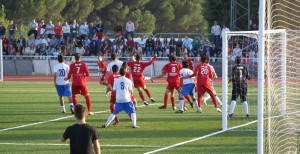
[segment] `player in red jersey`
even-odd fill
[[[105,62],[105,60],[104,62],[102,56],[99,56],[98,59],[98,66],[101,73],[102,73],[100,79],[100,84],[106,85],[106,83],[104,79],[107,71],[107,66]]]
[[[133,82],[133,80],[132,76],[128,71],[128,67],[127,62],[123,62],[122,67],[123,68],[125,69],[126,73],[125,72],[125,77],[129,79]],[[135,108],[136,111],[137,109],[137,102],[135,97],[132,93],[131,99],[134,104]]]
[[[213,73],[210,66],[207,64],[206,63],[208,59],[207,55],[206,54],[202,54],[204,55],[201,55],[201,64],[199,64],[196,68],[194,72],[195,73],[189,76],[190,77],[197,76],[197,84],[198,98],[198,102],[200,102],[200,106],[199,107],[201,112],[202,112],[201,107],[202,98],[205,92],[208,92],[211,97],[215,107],[218,112],[222,112],[218,107],[218,105],[214,92],[210,83],[210,79],[213,77]]]
[[[180,63],[176,62],[176,56],[174,55],[169,56],[169,58],[170,62],[164,66],[162,70],[162,74],[158,76],[151,78],[151,81],[153,81],[153,79],[157,79],[162,77],[165,75],[167,75],[167,79],[168,85],[167,85],[164,97],[164,105],[159,107],[159,109],[166,109],[168,104],[169,93],[171,92],[171,101],[173,110],[176,110],[176,107],[174,95],[174,89],[176,89],[179,94],[180,90],[180,76],[179,72],[182,68],[182,66]],[[186,106],[185,108],[184,106],[185,110],[187,110]]]
[[[66,79],[64,80],[69,80],[71,77],[72,75],[72,100],[74,105],[78,104],[77,97],[76,99],[76,94],[80,94],[85,97],[86,102],[88,110],[88,114],[91,115],[95,114],[91,111],[92,105],[89,94],[88,88],[86,84],[86,77],[89,77],[90,74],[87,66],[85,63],[81,62],[81,58],[80,54],[75,54],[75,63],[71,64],[70,66],[70,70]]]
[[[145,84],[143,73],[145,68],[150,65],[154,62],[157,56],[156,53],[151,61],[147,62],[141,62],[141,57],[138,53],[136,56],[136,61],[132,61],[127,63],[128,65],[131,69],[133,80],[134,87],[138,90],[140,96],[145,105],[148,105],[147,100],[146,102],[143,94],[141,90],[142,89],[146,92],[147,96],[151,99],[152,102],[156,102],[155,101],[152,97],[150,92],[147,88]]]
[[[107,79],[107,88],[111,91],[112,91],[111,97],[110,100],[110,110],[112,114],[114,112],[114,108],[116,101],[116,93],[112,90],[113,88],[115,78],[116,80],[119,76],[120,77],[119,71],[119,67],[117,65],[113,65],[112,68],[112,74],[109,75]],[[119,123],[119,121],[117,117],[117,115],[114,120],[115,121],[113,125],[115,125]]]

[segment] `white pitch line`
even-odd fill
[[[14,127],[2,129],[0,131],[1,132],[10,130],[22,128],[30,126],[39,125],[37,124],[42,124],[50,122],[53,122],[69,118],[74,117],[74,115],[70,115],[72,116],[68,116],[55,119],[43,121],[42,122],[38,122],[24,125]],[[96,114],[101,113],[109,112],[111,110],[104,110],[106,111],[101,111],[95,112]],[[139,106],[137,107],[146,107],[143,105]],[[158,105],[156,104],[148,104],[151,105]]]
[[[69,146],[69,144],[65,144],[61,143],[63,144],[47,143],[0,143],[0,145],[9,145],[24,146]],[[113,145],[109,144],[105,145],[102,144],[99,146],[104,147],[129,147],[144,148],[160,148],[164,146],[156,146],[140,145]]]
[[[158,152],[169,149],[175,147],[186,144],[192,142],[203,139],[216,135],[220,134],[227,131],[242,127],[252,124],[257,122],[257,120],[250,122],[242,125],[233,127],[228,129],[225,131],[223,130],[216,132],[203,136],[197,138],[182,142],[168,146],[152,151],[150,151],[143,154],[150,154]]]

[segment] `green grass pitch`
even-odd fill
[[[118,126],[109,125],[106,129],[99,127],[105,122],[109,115],[109,98],[104,97],[105,87],[91,81],[88,85],[90,92],[94,112],[101,112],[86,118],[87,122],[97,128],[100,138],[100,144],[102,153],[121,153],[125,154],[144,153],[152,151],[178,143],[187,141],[220,131],[221,125],[221,114],[216,112],[213,107],[211,101],[208,101],[209,106],[202,106],[204,114],[199,114],[187,104],[189,110],[183,114],[175,114],[169,105],[168,109],[162,110],[157,108],[163,104],[165,85],[164,83],[148,83],[147,85],[156,101],[149,106],[144,106],[135,90],[135,94],[138,100],[139,107],[137,113],[137,123],[141,128],[132,130],[129,118],[123,111],[119,116],[120,122]],[[0,154],[54,154],[69,153],[69,142],[61,143],[60,138],[66,127],[75,123],[75,118],[71,116],[69,111],[65,114],[60,113],[60,107],[55,89],[52,82],[20,82],[6,81],[0,83]],[[243,127],[236,130],[224,132],[216,135],[161,151],[159,153],[219,153],[256,153],[256,125]],[[239,125],[256,119],[255,113],[249,121],[243,119],[242,108],[240,102],[236,107],[236,115],[233,120],[229,120],[229,126]],[[249,96],[254,95],[248,99],[250,106],[250,112],[256,112],[255,101],[255,94],[257,90],[253,87],[249,86]],[[221,99],[221,85],[215,85]],[[84,97],[78,96],[79,102],[85,105]],[[68,102],[66,97],[65,100],[66,108],[68,108]],[[175,97],[177,101],[178,96],[176,93]],[[9,130],[4,130],[8,128],[13,128]]]

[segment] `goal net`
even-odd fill
[[[223,55],[222,59],[223,65],[222,83],[223,113],[223,130],[240,131],[257,131],[257,153],[281,153],[300,153],[300,88],[300,21],[300,14],[299,9],[300,5],[300,1],[292,0],[261,0],[259,13],[260,17],[260,22],[259,31],[250,31],[230,32],[221,38],[228,38],[223,40]],[[245,113],[243,105],[238,97],[233,116],[229,117],[231,102],[232,83],[228,86],[227,81],[231,76],[231,71],[234,66],[234,56],[238,56],[246,57],[241,46],[242,54],[239,54],[238,50],[233,51],[231,46],[234,39],[242,40],[246,37],[251,39],[250,49],[255,51],[256,55],[255,60],[248,63],[242,62],[242,64],[247,66],[251,77],[247,86],[248,89],[247,94],[248,111],[250,115],[250,119],[245,119]]]

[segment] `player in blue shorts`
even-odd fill
[[[70,86],[69,81],[65,81],[64,78],[66,78],[68,74],[69,70],[69,66],[64,63],[64,58],[61,54],[60,56],[59,54],[58,59],[59,64],[57,64],[53,67],[54,77],[54,86],[55,86],[59,97],[59,101],[61,106],[61,111],[62,113],[66,113],[65,107],[64,105],[64,101],[63,97],[68,97],[68,101],[69,99],[71,113],[74,114],[74,110],[73,108],[74,106],[72,102],[71,94],[71,90]]]
[[[132,126],[132,128],[138,128],[140,127],[136,125],[136,114],[133,102],[131,100],[132,94],[133,96],[132,87],[133,87],[132,82],[131,80],[125,77],[126,71],[124,68],[121,68],[119,72],[121,76],[114,81],[113,90],[114,91],[116,92],[116,98],[115,109],[111,115],[109,117],[106,123],[101,126],[104,128],[106,128],[112,121],[118,113],[124,110],[126,113],[127,114],[131,114]]]
[[[184,111],[184,98],[182,97],[190,95],[193,100],[194,106],[196,106],[197,112],[200,113],[202,112],[200,108],[198,107],[198,103],[196,98],[195,97],[195,88],[194,77],[192,78],[187,78],[187,76],[189,76],[193,74],[194,73],[193,71],[189,69],[189,64],[187,61],[183,61],[182,64],[183,68],[181,69],[179,73],[180,75],[180,84],[181,86],[183,82],[183,84],[182,89],[181,89],[179,98],[180,106],[179,110],[174,113],[183,113]]]

